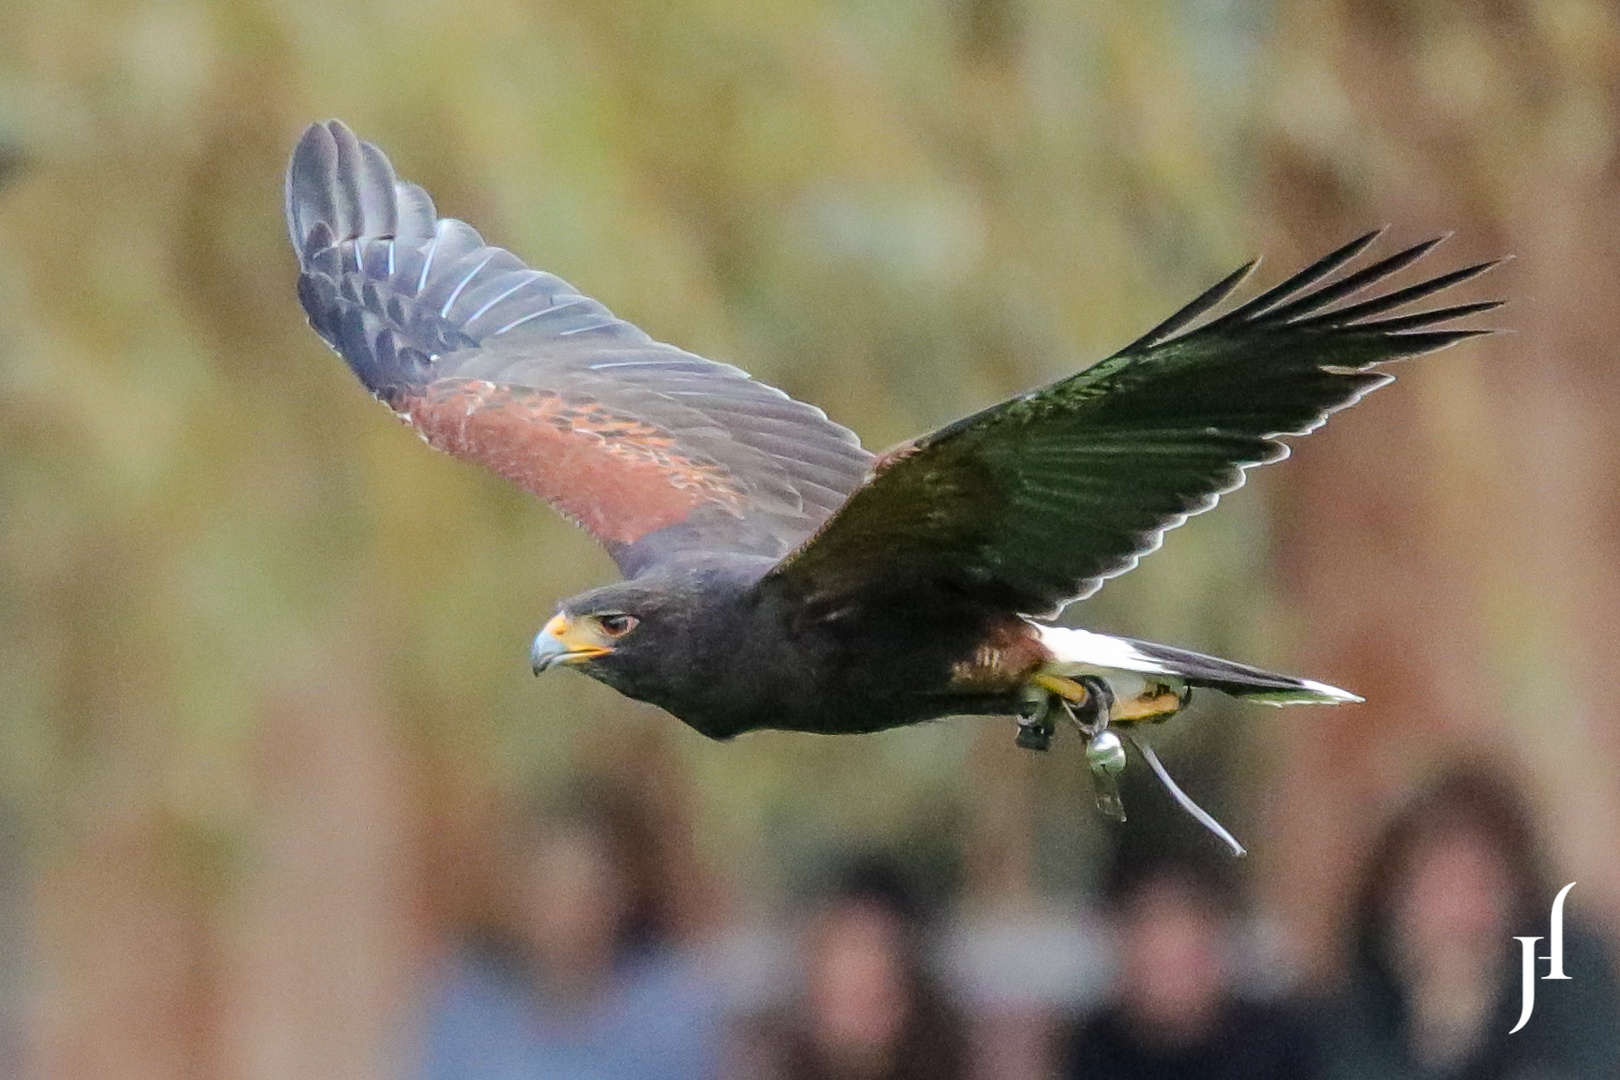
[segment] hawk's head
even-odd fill
[[[619,582],[580,594],[564,602],[535,638],[531,652],[532,667],[537,675],[559,665],[572,666],[607,682],[605,673],[632,665],[645,654],[666,648],[665,634],[660,633],[670,620],[671,609],[680,606],[676,595],[636,582]]]
[[[564,601],[534,639],[530,658],[536,675],[559,666],[571,667],[632,697],[668,708],[667,701],[711,689],[712,682],[733,670],[741,660],[736,632],[743,620],[737,606],[747,589],[748,577],[706,566],[698,570],[660,572],[595,588]],[[727,571],[736,569],[716,560]]]

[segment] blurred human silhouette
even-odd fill
[[[562,806],[529,815],[513,829],[503,868],[508,902],[502,918],[453,962],[430,1006],[422,1076],[427,1080],[706,1080],[716,1074],[723,1023],[720,995],[678,945],[669,869],[644,808],[621,794],[596,790],[577,793]]]
[[[1117,863],[1108,887],[1107,904],[1117,956],[1117,978],[1111,1003],[1071,1034],[1061,1072],[1069,1080],[1307,1080],[1314,1076],[1306,1034],[1281,1009],[1241,1000],[1235,995],[1229,959],[1237,906],[1234,886],[1214,864],[1187,856],[1127,854]]]
[[[924,956],[924,921],[916,898],[896,868],[877,860],[859,860],[846,869],[832,893],[814,910],[801,936],[799,990],[787,1008],[763,1020],[745,1071],[750,1080],[955,1080],[966,1075],[964,1020],[928,971]]]
[[[1582,926],[1574,913],[1581,895],[1578,885],[1571,895],[1562,944],[1568,981],[1536,980],[1535,1014],[1523,1030],[1510,1035],[1521,1010],[1521,953],[1515,935],[1541,936],[1538,955],[1545,955],[1555,886],[1546,872],[1528,813],[1512,788],[1492,774],[1470,770],[1448,774],[1398,812],[1374,845],[1357,901],[1351,969],[1345,994],[1326,1025],[1324,1047],[1328,1076],[1347,1079],[1373,1076],[1395,1080],[1581,1080],[1620,1077],[1620,997],[1605,944]]]

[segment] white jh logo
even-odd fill
[[[1563,972],[1563,909],[1566,896],[1576,883],[1571,882],[1558,893],[1551,906],[1548,955],[1542,958],[1549,962],[1549,972],[1543,979],[1567,980],[1571,977]],[[1539,936],[1519,936],[1515,938],[1522,945],[1522,1012],[1517,1024],[1509,1034],[1517,1033],[1528,1023],[1534,1007],[1535,989],[1535,945],[1542,940]]]

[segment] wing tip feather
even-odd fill
[[[658,344],[558,278],[530,268],[506,250],[486,244],[473,227],[439,214],[425,189],[399,179],[384,152],[335,118],[307,124],[292,150],[284,181],[286,223],[300,266],[298,296],[312,326],[373,394],[409,416],[408,396],[466,366],[484,337],[508,334],[503,346],[535,329],[554,342],[580,341],[553,357],[509,348],[478,369],[507,388],[523,389],[524,364],[544,366],[542,387],[580,379],[622,391],[624,416],[656,427],[657,450],[730,470],[742,496],[758,496],[747,526],[694,524],[682,544],[704,540],[724,549],[757,554],[772,528],[791,536],[769,538],[777,548],[819,525],[860,481],[868,458],[854,433],[828,420],[825,413],[733,368]],[[585,357],[632,352],[651,358],[647,371],[623,380],[579,372]],[[613,539],[620,523],[587,522],[618,559],[641,559]],[[691,495],[692,478],[682,473],[658,496],[670,505]],[[607,455],[598,464],[628,470],[648,455]],[[487,318],[497,332],[472,337],[473,324]],[[476,461],[496,454],[462,448],[453,452]],[[660,377],[686,392],[661,397]],[[701,508],[716,505],[735,518],[726,499],[708,499]],[[777,444],[798,437],[808,448],[797,451]],[[409,417],[421,432],[424,414]],[[595,436],[580,436],[594,448]]]
[[[1379,324],[1359,321],[1402,307],[1482,275],[1514,259],[1512,253],[1459,268],[1356,304],[1334,307],[1339,302],[1382,282],[1420,260],[1456,234],[1452,229],[1410,245],[1362,268],[1311,288],[1353,262],[1389,231],[1388,224],[1364,233],[1257,296],[1201,325],[1190,325],[1231,293],[1260,262],[1253,259],[1123,350],[1121,354],[1144,351],[1173,340],[1202,332],[1225,333],[1248,331],[1332,330],[1344,328],[1375,329]],[[1475,314],[1501,305],[1503,301],[1485,301],[1401,317],[1410,320],[1443,321]]]

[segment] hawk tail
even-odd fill
[[[1053,655],[1043,670],[1064,676],[1126,672],[1137,675],[1165,677],[1191,687],[1209,687],[1235,697],[1276,706],[1296,704],[1339,704],[1363,701],[1357,695],[1320,682],[1284,675],[1175,647],[1070,628],[1038,626],[1040,640]]]

